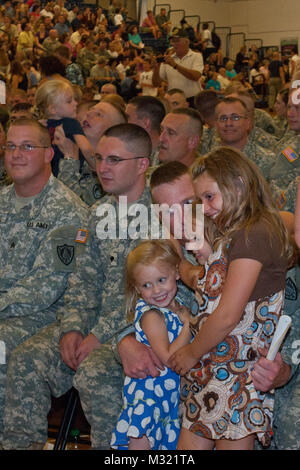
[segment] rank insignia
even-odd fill
[[[85,243],[87,239],[88,235],[88,230],[83,229],[79,229],[76,236],[75,241],[76,242],[81,243]]]
[[[63,244],[65,245],[57,246],[57,253],[59,258],[64,265],[69,266],[72,261],[74,257],[74,246]]]

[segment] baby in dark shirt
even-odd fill
[[[71,84],[64,80],[48,80],[38,88],[36,95],[36,105],[45,119],[45,124],[49,131],[51,136],[51,140],[53,141],[56,128],[62,125],[66,137],[76,143],[80,150],[82,162],[84,156],[92,168],[94,167],[93,156],[94,152],[92,147],[87,139],[79,122],[76,118],[77,103],[74,97],[74,93]],[[53,145],[54,151],[54,156],[51,163],[54,176],[57,176],[59,171],[59,160],[65,157],[56,145]]]

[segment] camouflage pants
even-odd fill
[[[7,402],[4,420],[4,427],[3,448],[8,449],[25,449],[33,442],[46,443],[48,427],[47,416],[51,406],[51,394],[57,397],[63,395],[73,384],[74,372],[65,365],[61,359],[59,348],[60,326],[56,323],[46,328],[29,340],[25,342],[13,352],[8,368],[7,377]],[[91,426],[92,448],[104,448],[108,449],[112,431],[122,406],[122,397],[123,379],[122,368],[115,359],[110,345],[104,345],[99,349],[93,352],[83,361],[76,373],[74,385],[79,391],[82,407]]]
[[[74,379],[74,386],[79,392],[81,402],[83,410],[88,421],[91,426],[91,440],[93,449],[109,449],[112,432],[122,408],[122,392],[124,380],[123,370],[120,364],[116,361],[110,344],[103,344],[101,348],[94,351],[84,360],[78,369]]]
[[[32,336],[45,326],[45,324],[55,320],[55,316],[53,319],[53,314],[49,314],[49,317],[16,317],[0,320],[0,339],[5,345],[5,353],[3,360],[4,364],[0,363],[0,443],[2,442],[3,428],[3,416],[5,407],[7,367],[8,367],[9,359],[12,352],[16,347],[24,341]]]
[[[281,450],[300,450],[300,389],[299,366],[292,380],[289,385],[289,389],[288,390],[284,388],[276,390],[275,395],[274,435],[274,448]]]
[[[7,372],[7,396],[4,420],[3,448],[8,449],[24,449],[34,442],[44,443],[47,439],[48,431],[47,415],[51,407],[51,393],[55,396],[61,396],[71,388],[74,372],[65,365],[61,359],[59,348],[59,338],[60,330],[57,322],[42,330],[34,336],[20,345],[11,355]]]

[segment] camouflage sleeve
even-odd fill
[[[102,254],[102,263],[105,267],[105,281],[103,287],[101,314],[97,323],[91,331],[97,338],[102,343],[106,342],[119,333],[128,323],[125,304],[125,274],[124,270],[127,256],[130,250],[134,248],[140,240],[122,240],[110,241],[103,241],[101,246]]]
[[[289,211],[293,213],[295,212],[295,206],[297,193],[298,183],[298,177],[296,177],[286,186],[281,187],[273,180],[270,182],[270,187],[274,201],[277,206],[280,210]]]
[[[69,276],[76,264],[76,256],[75,235],[78,227],[65,226],[55,230],[48,235],[43,242],[41,242],[32,267],[27,274],[19,279],[14,286],[3,292],[0,298],[0,303],[1,319],[16,316],[25,316],[40,312],[49,308],[62,296],[67,285]]]
[[[292,319],[292,323],[289,331],[284,341],[283,346],[281,351],[282,355],[284,361],[290,365],[291,369],[291,378],[295,375],[296,371],[299,371],[300,357],[300,333],[299,335],[300,327],[300,310],[299,308],[294,312],[292,314],[288,313]]]
[[[73,271],[69,279],[69,283],[64,296],[64,306],[61,314],[60,323],[61,336],[70,331],[81,331],[84,336],[88,334],[96,322],[101,311],[102,289],[104,277],[98,245],[93,238],[91,231],[89,229],[87,239],[81,246],[81,250],[76,257],[76,270]]]
[[[80,86],[84,86],[85,82],[84,81],[80,67],[76,64],[75,63],[72,63],[67,67],[66,72],[66,77],[72,84],[76,84]]]
[[[103,302],[101,315],[97,323],[91,331],[101,343],[104,343],[116,336],[128,323],[126,316],[125,301],[125,297],[123,292],[117,292],[121,286],[117,279],[112,283],[110,291],[103,292]]]
[[[80,163],[79,160],[71,159],[61,159],[59,162],[59,168],[58,179],[78,195],[80,189],[79,184],[80,175],[79,172],[79,167]]]
[[[259,156],[259,160],[255,162],[261,171],[263,175],[267,182],[269,182],[271,177],[271,171],[274,164],[276,158],[275,154],[271,151],[268,151],[268,150],[261,147],[260,150]]]

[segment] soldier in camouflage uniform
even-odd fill
[[[95,52],[95,45],[93,39],[87,39],[87,40],[84,47],[79,51],[76,61],[77,63],[80,67],[82,71],[84,78],[88,77],[90,75],[90,71],[93,66],[97,63],[98,56]]]
[[[281,118],[277,116],[275,116],[274,115],[273,120],[278,130],[276,134],[276,136],[278,140],[282,139],[285,134],[288,130],[288,121],[286,117],[285,118]]]
[[[160,146],[158,157],[161,162],[175,161],[179,161],[187,166],[191,166],[199,155],[197,149],[201,138],[203,127],[202,120],[199,112],[192,108],[176,108],[165,116],[161,123]]]
[[[273,135],[277,138],[280,136],[280,129],[278,129],[271,115],[266,111],[262,109],[255,108],[253,117],[254,121],[254,126],[258,127],[262,129],[266,132]],[[245,87],[241,82],[236,82],[234,81],[226,88],[225,97],[235,93],[245,92],[253,95],[252,91]]]
[[[300,249],[295,245],[294,249],[293,264],[287,272],[286,281],[285,298],[283,309],[283,314],[290,316],[292,321],[291,326],[285,338],[281,351],[277,355],[274,361],[267,361],[264,357],[259,359],[258,363],[254,367],[252,374],[255,387],[263,392],[275,389],[275,400],[273,430],[274,434],[271,446],[271,449],[284,450],[299,450],[300,446],[300,366],[300,293]],[[299,223],[298,221],[299,213],[297,205],[300,201],[300,191],[297,183],[297,188],[295,196],[296,208],[296,212],[292,227],[295,228],[295,238],[299,246]],[[267,351],[262,354],[266,355]]]
[[[248,140],[257,144],[261,147],[265,148],[274,152],[277,150],[278,140],[275,136],[265,130],[261,127],[257,126],[255,122],[255,102],[251,94],[247,91],[239,90],[230,94],[226,94],[226,97],[231,97],[238,98],[243,101],[247,109],[249,117],[251,121],[251,127],[248,136]]]
[[[71,387],[74,374],[76,370],[74,385],[79,391],[82,405],[86,416],[91,426],[92,448],[109,448],[111,434],[122,405],[123,374],[121,365],[115,360],[112,345],[116,334],[127,324],[124,301],[124,275],[123,271],[127,254],[140,241],[130,237],[122,222],[126,222],[126,218],[117,218],[116,239],[109,237],[101,240],[100,227],[108,223],[107,211],[120,210],[117,201],[120,196],[127,196],[130,207],[134,209],[134,202],[143,204],[147,207],[150,203],[150,194],[145,184],[145,173],[149,163],[148,157],[151,153],[151,140],[146,131],[132,124],[123,124],[109,129],[100,140],[98,147],[97,172],[103,187],[110,195],[105,196],[100,203],[92,207],[87,237],[82,241],[82,253],[76,258],[77,270],[72,274],[64,299],[65,304],[59,320],[16,349],[11,358],[8,374],[4,448],[25,448],[35,441],[41,448],[47,437],[47,414],[51,406],[50,393],[58,396],[64,393]],[[141,367],[147,369],[148,348],[143,349],[142,357],[137,353],[137,361]],[[125,232],[118,239],[118,232],[121,226]],[[128,225],[134,220],[134,216],[129,216]]]
[[[290,366],[290,374],[287,383],[282,387],[278,387],[275,391],[274,426],[274,445],[275,449],[284,450],[300,450],[300,356],[300,309],[298,305],[297,311],[293,309],[290,313],[287,307],[283,311],[292,317],[292,326],[285,340],[281,354],[284,362]],[[300,269],[298,265],[294,270],[296,275],[295,284],[297,287],[297,298],[298,302],[300,281],[299,276]]]
[[[218,134],[215,139],[214,146],[222,145],[234,147],[243,152],[249,158],[256,163],[258,167],[267,181],[270,179],[270,173],[275,160],[275,154],[271,151],[263,147],[262,147],[253,140],[248,138],[248,134],[251,128],[251,118],[248,113],[245,103],[238,98],[229,97],[221,100],[220,101],[216,108],[216,119],[217,117],[216,127]]]
[[[278,129],[271,115],[266,111],[262,109],[256,108],[255,109],[254,114],[254,118],[255,126],[262,128],[262,129],[271,134],[277,137],[280,136],[280,129]]]
[[[265,149],[268,155],[271,151],[274,155],[278,146],[278,140],[272,135],[268,133],[261,128],[254,125],[253,116],[250,112],[249,117],[251,121],[251,127],[248,133],[247,142],[249,144],[247,149],[242,151],[244,152],[249,151],[253,154],[263,152]],[[200,144],[200,154],[205,155],[215,147],[221,145],[221,141],[219,136],[215,127],[204,127],[203,132],[202,138]],[[236,94],[237,97],[241,98]]]
[[[218,95],[215,91],[211,90],[204,90],[198,94],[195,98],[195,107],[200,114],[203,124],[203,130],[199,145],[197,149],[200,155],[204,155],[208,153],[211,149],[216,135],[216,131],[215,127],[216,123],[215,109],[219,101]]]
[[[280,140],[284,135],[288,129],[287,110],[288,101],[289,93],[289,88],[285,88],[277,94],[275,102],[274,107],[276,114],[273,118],[273,120],[278,130],[276,137]]]
[[[56,129],[54,141],[66,158],[60,160],[58,178],[73,191],[90,207],[104,195],[104,193],[96,173],[85,160],[81,169],[78,157],[78,147],[71,140],[66,138],[63,129],[60,127]],[[126,122],[127,118],[124,112],[116,105],[110,102],[101,102],[91,106],[84,117],[78,116],[86,137],[94,149],[96,149],[97,144],[102,134],[111,126]]]
[[[215,127],[204,126],[202,135],[198,149],[199,155],[203,156],[210,152],[211,149],[216,145],[217,133],[217,132]]]
[[[295,177],[290,183],[284,190],[277,185],[275,181],[270,181],[270,188],[275,202],[277,206],[280,210],[288,211],[294,214],[295,210],[296,199],[298,184],[298,177]]]
[[[11,176],[14,184],[2,189],[0,196],[1,263],[0,300],[1,319],[0,324],[1,357],[0,374],[0,445],[2,440],[3,426],[3,415],[5,404],[5,389],[7,366],[11,352],[22,342],[36,333],[45,326],[55,321],[57,313],[63,304],[63,296],[71,271],[75,268],[77,255],[80,250],[80,244],[76,243],[76,235],[79,229],[84,228],[88,213],[87,206],[75,195],[52,175],[50,163],[53,155],[49,133],[36,121],[28,119],[21,119],[15,121],[8,130],[5,159],[6,169]]]
[[[255,366],[252,374],[255,387],[263,392],[275,389],[274,417],[273,426],[273,437],[270,449],[283,450],[299,450],[300,446],[300,345],[300,297],[299,293],[300,279],[299,253],[298,258],[294,267],[289,269],[287,275],[283,313],[290,316],[292,320],[291,328],[287,334],[280,353],[278,353],[274,361],[268,361],[262,357]]]
[[[149,96],[138,96],[131,99],[126,106],[126,113],[128,117],[128,122],[139,125],[145,129],[150,135],[152,144],[152,153],[150,161],[150,166],[153,167],[159,164],[158,158],[160,138],[160,126],[162,121],[165,116],[165,108],[162,102],[157,98]]]
[[[289,95],[288,110],[289,132],[284,138],[280,140],[276,157],[275,163],[271,171],[271,189],[277,202],[279,208],[285,210],[291,210],[294,206],[295,201],[294,196],[296,192],[297,183],[296,180],[300,173],[300,104],[297,103],[297,90],[295,90]]]

